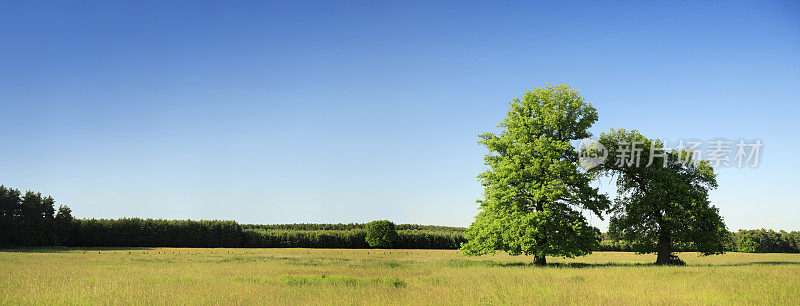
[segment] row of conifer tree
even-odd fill
[[[242,225],[234,221],[223,221],[215,220],[205,221],[128,218],[114,219],[77,219],[72,217],[70,208],[61,205],[56,212],[54,199],[31,191],[22,194],[19,190],[0,186],[0,248],[55,246],[84,247],[258,247],[263,248],[284,247],[333,248],[367,248],[365,224],[305,224],[283,225]],[[402,224],[397,226],[399,236],[393,247],[413,249],[456,249],[464,241],[463,228]]]

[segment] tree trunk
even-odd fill
[[[672,258],[671,239],[669,233],[665,231],[660,231],[659,238],[657,248],[657,258],[656,265],[667,265],[672,262]]]
[[[536,248],[537,253],[543,253],[540,255],[534,255],[534,266],[546,266],[546,258],[544,254],[544,251],[547,244],[547,232],[543,225],[539,232],[539,234],[535,242],[537,250]],[[537,201],[536,206],[536,210],[541,213],[544,209],[542,201]]]
[[[537,266],[546,266],[546,257],[542,255],[534,255],[534,265]]]

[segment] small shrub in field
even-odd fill
[[[389,248],[393,247],[398,238],[398,234],[395,228],[395,224],[387,220],[379,220],[371,222],[366,225],[366,235],[365,239],[369,246],[375,248]]]

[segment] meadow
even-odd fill
[[[291,249],[159,248],[53,249],[0,250],[0,304],[210,304],[276,304],[297,303],[310,304],[530,304],[593,304],[602,303],[625,304],[653,303],[658,304],[800,304],[800,254],[770,254],[730,253],[714,256],[700,256],[696,253],[680,253],[687,266],[654,266],[655,256],[621,252],[596,252],[588,256],[572,259],[548,258],[549,267],[533,267],[531,257],[500,254],[480,257],[466,257],[453,250]]]

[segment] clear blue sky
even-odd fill
[[[712,199],[731,229],[759,227],[800,231],[800,203],[797,194],[800,172],[800,119],[800,4],[794,1],[625,3],[561,2],[526,4],[511,1],[449,2],[367,1],[363,2],[247,1],[213,3],[202,1],[0,1],[0,185],[40,191],[71,207],[77,217],[141,217],[190,219],[231,219],[246,223],[362,222],[385,217],[396,222],[466,226],[472,221],[482,189],[477,180],[485,150],[476,143],[478,133],[493,130],[506,112],[508,100],[547,82],[570,84],[599,109],[600,119],[592,129],[597,134],[612,127],[638,129],[649,136],[670,139],[761,139],[765,144],[758,169],[722,169]],[[606,227],[594,217],[593,225]]]

